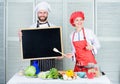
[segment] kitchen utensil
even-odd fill
[[[61,52],[56,48],[53,48],[53,51],[61,54],[64,56],[65,56],[67,55]]]

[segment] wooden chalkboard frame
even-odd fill
[[[60,57],[64,57],[59,53],[57,53],[52,50],[54,47],[52,46],[56,46],[59,51],[62,52],[63,52],[62,36],[62,28],[59,26],[54,26],[56,27],[52,27],[36,28],[21,28],[22,36],[21,43],[20,41],[21,45],[21,51],[22,59],[25,60],[29,60],[44,59],[54,59],[58,57],[58,56]],[[41,50],[43,49],[40,48],[44,48],[44,50],[46,50],[45,52]],[[38,54],[39,54],[41,53],[42,56],[38,56]],[[37,50],[36,47],[37,47],[39,46],[39,47]],[[47,49],[47,44],[49,48]],[[39,50],[42,51],[42,52],[39,52]],[[41,39],[39,38],[37,37],[41,37]],[[45,57],[44,55],[43,53],[45,53]],[[32,54],[31,56],[29,55]],[[37,56],[32,56],[35,55]],[[50,51],[49,49],[50,47]],[[47,54],[48,52],[48,56]],[[48,34],[45,34],[46,33]],[[47,41],[49,42],[46,42]],[[43,47],[44,46],[46,47]]]

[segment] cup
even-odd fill
[[[87,78],[89,79],[93,79],[95,77],[95,73],[91,72],[89,73],[87,73]]]
[[[86,74],[86,72],[77,72],[77,76],[81,77],[79,78],[84,78]]]

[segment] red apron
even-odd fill
[[[92,63],[96,64],[97,63],[94,57],[94,55],[93,55],[91,50],[88,50],[86,49],[87,43],[84,31],[83,27],[82,29],[84,38],[84,40],[78,41],[73,41],[74,39],[75,31],[72,38],[72,40],[73,44],[76,51],[75,55],[76,57],[76,63],[74,69],[75,73],[76,72],[82,71],[87,72],[88,69],[83,67],[88,65],[88,63]],[[80,66],[77,65],[80,64]]]

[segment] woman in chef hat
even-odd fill
[[[100,46],[99,42],[97,38],[91,30],[89,29],[84,28],[84,24],[83,26],[85,18],[85,17],[83,12],[81,11],[76,11],[72,13],[70,17],[70,23],[75,29],[76,30],[72,32],[70,36],[71,40],[71,43],[73,51],[72,53],[67,53],[66,56],[68,58],[74,58],[76,62],[75,64],[74,71],[77,72],[82,71],[87,72],[88,68],[90,68],[94,66],[96,63],[97,65],[97,63],[94,56],[95,56],[96,53],[97,55],[97,49],[101,47]]]

